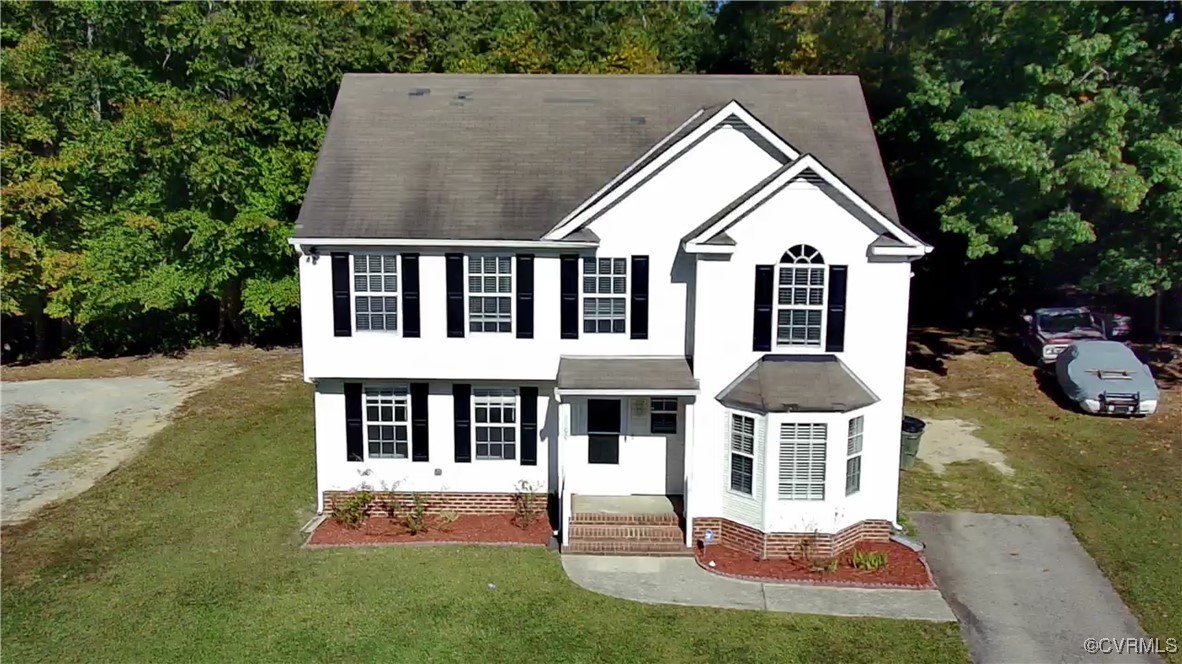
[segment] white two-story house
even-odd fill
[[[885,539],[896,517],[910,266],[932,248],[900,225],[857,77],[700,76],[498,76],[494,75],[345,75],[291,242],[299,252],[305,379],[315,386],[316,492],[321,511],[364,482],[373,488],[429,494],[434,509],[508,511],[521,480],[550,495],[558,537],[570,551],[681,551],[699,541],[723,543],[769,557],[789,555],[805,536],[816,549],[837,552],[862,539]],[[649,524],[661,532],[639,540],[624,524]]]

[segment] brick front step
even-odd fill
[[[570,529],[569,538],[571,542],[586,540],[611,540],[657,542],[684,542],[685,533],[681,528],[675,525],[631,525],[609,524],[591,524],[573,523]]]
[[[574,540],[563,547],[563,553],[606,555],[652,555],[675,556],[681,555],[690,556],[694,555],[693,549],[687,547],[681,542],[654,542],[619,540]]]
[[[669,513],[645,514],[581,513],[577,512],[572,515],[571,524],[606,525],[679,526],[678,515]]]

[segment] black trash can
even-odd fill
[[[921,419],[905,415],[902,422],[900,458],[900,468],[904,470],[911,468],[914,464],[918,451],[920,442],[926,423]]]

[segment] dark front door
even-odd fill
[[[617,464],[619,460],[620,418],[621,402],[617,399],[589,399],[587,403],[587,420],[589,463],[596,464]]]

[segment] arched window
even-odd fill
[[[776,310],[776,344],[782,346],[822,347],[825,300],[825,285],[826,269],[820,252],[808,245],[794,245],[784,253],[778,266]]]

